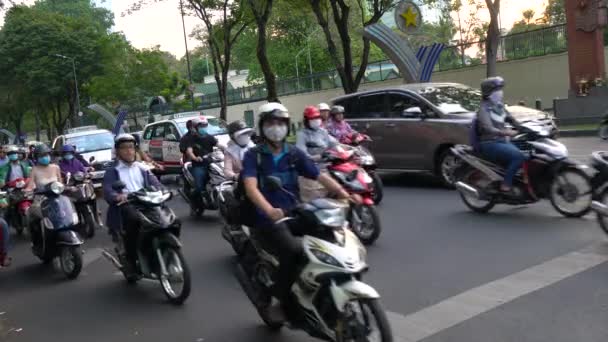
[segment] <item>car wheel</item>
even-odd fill
[[[445,187],[452,189],[454,188],[455,178],[455,172],[461,164],[461,160],[452,153],[451,149],[447,148],[442,152],[437,160],[436,175]]]

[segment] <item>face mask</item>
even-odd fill
[[[41,165],[45,166],[50,164],[50,156],[44,156],[39,158],[38,159],[38,163]]]
[[[287,134],[287,126],[285,125],[273,125],[268,127],[264,127],[263,131],[265,136],[271,141],[274,142],[280,142],[284,140]]]
[[[66,154],[63,156],[63,160],[64,159],[68,161],[72,160],[74,157],[74,155],[72,154]]]
[[[489,98],[492,102],[496,104],[503,103],[504,94],[503,90],[498,90],[490,94]]]
[[[235,142],[240,146],[243,147],[247,146],[250,142],[251,141],[251,137],[247,134],[243,134],[243,135],[238,136],[235,138]]]
[[[199,128],[198,129],[198,133],[202,135],[204,135],[208,132],[206,132],[206,128],[201,128],[203,127]]]
[[[309,126],[313,129],[315,130],[320,128],[322,125],[322,119],[314,119],[309,121]]]
[[[8,157],[9,160],[12,161],[17,161],[19,158],[20,157],[16,154],[9,154]]]

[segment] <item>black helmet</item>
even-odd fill
[[[497,77],[493,77],[487,78],[481,82],[481,89],[483,98],[487,98],[489,96],[495,91],[504,88],[505,84],[505,82],[503,78],[499,76],[495,76]]]
[[[229,136],[233,139],[235,138],[234,134],[242,130],[244,134],[246,130],[247,134],[248,133],[254,130],[249,127],[248,127],[246,123],[242,120],[236,120],[238,121],[231,122],[227,127]]]
[[[259,107],[258,111],[259,113],[258,128],[260,131],[260,136],[264,137],[263,129],[263,125],[265,121],[272,119],[278,119],[286,122],[288,129],[288,136],[290,129],[290,116],[288,111],[286,107],[280,103],[274,102],[270,102]]]
[[[345,110],[343,106],[337,105],[333,105],[330,111],[330,115],[334,116],[336,114],[345,113]]]
[[[137,142],[135,138],[130,134],[119,134],[121,135],[117,135],[114,141],[114,145],[115,149],[118,149],[122,143],[125,143],[130,142],[134,144],[134,146]]]
[[[35,158],[48,154],[49,154],[53,151],[45,144],[40,144],[36,146],[34,150],[34,154]]]

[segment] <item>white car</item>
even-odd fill
[[[182,137],[187,133],[187,129],[186,125],[187,121],[199,117],[207,118],[209,125],[206,131],[218,139],[218,144],[225,146],[229,140],[226,127],[226,123],[222,120],[212,116],[203,115],[201,112],[187,112],[170,115],[167,119],[149,124],[144,129],[141,141],[141,149],[145,152],[153,159],[165,167],[166,172],[171,173],[179,173],[181,168],[181,160],[182,154],[179,148],[179,143]]]
[[[67,134],[56,137],[52,145],[53,149],[59,156],[64,145],[73,145],[78,153],[96,169],[91,173],[91,177],[96,188],[100,187],[105,174],[105,170],[111,167],[113,163],[114,136],[110,131],[103,129],[99,129],[95,126],[86,126],[68,130]]]

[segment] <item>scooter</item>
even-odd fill
[[[103,256],[115,265],[123,274],[128,283],[134,283],[143,278],[159,281],[166,297],[173,305],[181,305],[189,296],[191,289],[191,280],[190,271],[182,252],[182,244],[179,239],[181,231],[181,223],[174,213],[166,204],[174,195],[170,192],[152,188],[141,190],[128,195],[126,204],[130,204],[137,213],[139,220],[136,251],[137,249],[137,274],[127,274],[123,266],[127,261],[123,234],[117,234],[117,242],[113,253],[107,250],[102,251]],[[111,186],[116,192],[122,192],[126,186],[123,181],[117,181]]]
[[[340,145],[336,147],[326,150],[322,155],[323,161],[328,163],[327,168],[330,175],[343,186],[346,191],[352,194],[359,194],[362,198],[362,204],[351,204],[347,215],[353,231],[366,246],[374,243],[380,235],[381,231],[381,222],[373,198],[374,191],[373,184],[373,179],[368,175],[366,171],[355,162],[356,154],[356,150],[346,145]]]
[[[591,156],[591,166],[594,168],[595,172],[591,180],[592,187],[594,190],[593,199],[591,207],[597,214],[597,220],[602,230],[608,235],[608,152],[604,151],[594,151]]]
[[[475,212],[486,213],[497,204],[520,205],[534,203],[547,197],[555,209],[561,214],[567,217],[580,217],[584,215],[591,209],[592,193],[591,179],[588,174],[589,168],[568,158],[568,152],[566,146],[559,142],[549,138],[549,132],[537,126],[524,124],[519,129],[519,133],[511,140],[528,158],[516,176],[511,193],[502,193],[499,188],[504,176],[504,168],[486,160],[472,147],[463,145],[457,145],[451,149],[455,156],[463,160],[463,164],[454,172],[457,180],[455,184],[465,205]]]
[[[17,235],[22,235],[27,225],[27,220],[29,208],[31,207],[32,201],[31,193],[26,193],[24,190],[28,180],[27,178],[19,178],[5,184],[8,191],[8,195],[9,207],[6,213],[6,218],[9,225],[15,229]]]
[[[40,208],[42,217],[31,217],[29,223],[30,235],[32,239],[32,251],[43,263],[48,264],[58,257],[62,271],[68,279],[76,279],[81,271],[83,262],[81,246],[84,242],[78,233],[78,215],[74,206],[68,197],[63,194],[65,187],[61,182],[51,182],[42,188],[35,190],[35,197],[40,196]]]
[[[352,133],[342,139],[342,143],[354,147],[356,151],[356,156],[355,161],[366,171],[373,181],[373,192],[372,196],[375,204],[379,204],[383,198],[383,182],[376,170],[378,166],[374,157],[370,150],[364,146],[365,143],[372,142],[372,139],[367,135],[359,133]]]
[[[289,311],[293,313],[287,322],[271,321],[266,312],[272,300],[271,290],[280,263],[270,249],[266,249],[251,233],[248,227],[244,226],[246,241],[244,252],[236,267],[236,276],[243,289],[266,325],[273,330],[279,330],[286,322],[290,328],[303,330],[311,336],[328,341],[367,341],[372,340],[386,342],[393,340],[391,329],[384,310],[379,301],[380,296],[376,290],[361,281],[363,273],[368,269],[365,248],[354,234],[348,229],[345,214],[345,207],[342,203],[326,199],[316,199],[309,203],[299,205],[288,217],[279,221],[298,220],[307,230],[301,240],[305,258],[298,267],[299,275],[291,290],[295,305]],[[274,191],[287,191],[282,187],[281,180],[275,177],[266,177],[265,184]]]
[[[185,162],[182,167],[182,173],[184,177],[184,186],[179,191],[182,196],[191,206],[191,214],[194,216],[202,216],[205,210],[219,210],[219,201],[220,185],[227,180],[223,172],[224,153],[219,149],[214,147],[214,151],[203,157],[209,161],[208,168],[208,180],[206,186],[206,194],[201,194],[194,191],[195,187],[195,182],[194,177],[191,172],[192,162]],[[199,196],[199,198],[194,197]]]
[[[74,174],[67,173],[65,177],[66,183],[71,189],[69,196],[74,203],[79,217],[80,227],[80,232],[87,238],[93,238],[97,229],[99,229],[102,225],[100,215],[97,208],[96,195],[94,187],[91,181],[90,174],[79,172]]]

